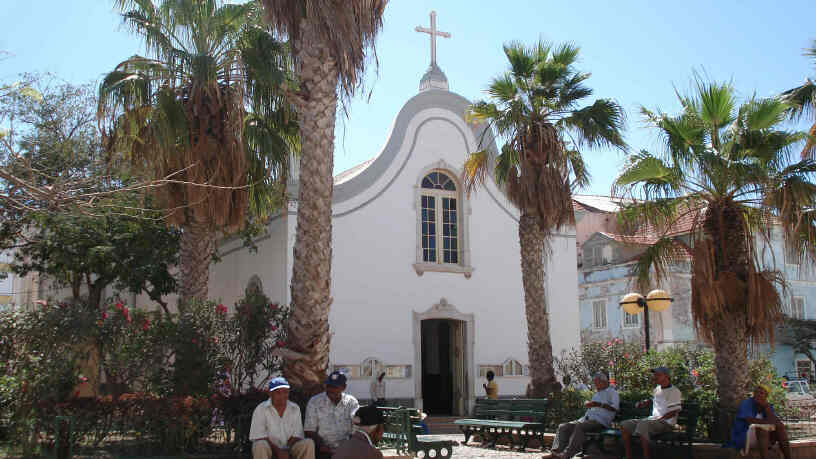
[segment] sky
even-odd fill
[[[429,27],[429,12],[437,11],[437,29],[451,33],[451,39],[438,38],[437,59],[450,84],[450,90],[474,101],[486,98],[483,89],[508,67],[501,45],[512,40],[531,45],[540,39],[557,43],[569,41],[581,47],[578,69],[593,74],[587,83],[595,92],[591,98],[614,98],[629,114],[625,138],[632,151],[660,149],[655,132],[643,126],[639,112],[640,106],[671,112],[679,110],[674,90],[687,91],[695,70],[716,81],[731,81],[741,97],[771,96],[802,83],[806,77],[816,77],[816,64],[801,53],[816,40],[813,18],[816,14],[816,3],[812,0],[791,0],[783,2],[720,0],[670,2],[649,0],[595,1],[504,0],[499,2],[478,0],[391,0],[386,8],[383,29],[377,40],[378,68],[366,74],[366,94],[351,101],[348,118],[338,117],[335,156],[335,174],[377,155],[385,143],[392,123],[401,106],[418,92],[418,84],[430,61],[429,35],[413,31],[416,25]],[[3,14],[0,18],[0,52],[7,53],[0,62],[0,82],[14,81],[20,72],[51,72],[71,83],[97,82],[120,61],[141,51],[140,39],[123,29],[110,0],[3,0]],[[592,175],[592,184],[582,192],[607,195],[625,155],[615,150],[587,150],[582,152]]]

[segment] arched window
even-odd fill
[[[460,231],[460,210],[456,182],[444,172],[436,170],[426,175],[421,182],[421,239],[422,261],[426,263],[459,264],[461,259],[460,249],[461,245],[459,237]]]
[[[381,361],[375,358],[371,357],[366,359],[362,362],[361,369],[361,378],[367,378],[378,377],[380,373],[385,372],[385,367]]]

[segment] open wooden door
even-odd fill
[[[466,339],[466,323],[463,321],[454,320],[450,322],[451,324],[451,364],[453,376],[453,415],[458,416],[463,416],[467,415],[468,386],[467,375],[466,371],[467,367],[465,347]]]

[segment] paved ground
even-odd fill
[[[528,449],[527,452],[520,452],[516,450],[511,450],[503,446],[499,446],[495,449],[490,449],[471,439],[467,445],[460,445],[463,440],[463,435],[460,434],[456,435],[434,435],[429,437],[441,440],[454,440],[453,457],[457,459],[507,458],[527,458],[542,457],[542,452],[550,451],[547,449],[542,450],[536,449]],[[385,456],[397,454],[392,450],[383,450]]]

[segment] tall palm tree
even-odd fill
[[[698,335],[713,346],[720,401],[723,409],[735,409],[747,390],[747,356],[750,346],[773,339],[774,329],[782,317],[784,278],[766,263],[769,257],[764,249],[769,247],[775,228],[781,228],[790,252],[816,259],[816,228],[814,218],[816,186],[812,181],[816,163],[808,158],[794,162],[792,151],[806,135],[780,128],[789,106],[779,100],[752,98],[739,104],[732,85],[706,82],[697,77],[690,96],[677,95],[683,110],[675,115],[641,109],[646,122],[656,130],[662,140],[664,150],[658,154],[643,151],[631,155],[626,166],[615,181],[615,194],[637,199],[621,211],[622,220],[633,228],[647,226],[663,236],[641,256],[633,271],[641,288],[648,289],[653,272],[659,280],[675,256],[674,244],[666,232],[679,218],[692,215],[692,313]]]
[[[116,0],[116,7],[123,12],[124,23],[144,39],[148,57],[134,56],[122,62],[104,78],[99,90],[99,115],[108,150],[122,155],[139,171],[154,179],[166,180],[165,185],[155,189],[171,223],[182,227],[180,254],[180,292],[183,300],[206,299],[208,292],[209,268],[219,231],[230,232],[242,227],[249,213],[259,218],[273,210],[286,175],[289,153],[297,148],[296,125],[290,108],[283,98],[281,87],[287,80],[288,54],[283,44],[277,41],[263,28],[262,11],[254,2],[241,5],[229,4],[221,0]]]
[[[297,110],[300,130],[301,146],[297,224],[291,286],[292,312],[288,321],[288,348],[302,355],[297,359],[285,359],[284,373],[291,383],[308,394],[319,392],[328,366],[330,336],[328,318],[332,300],[330,292],[332,248],[332,213],[334,134],[338,96],[350,97],[357,89],[367,63],[367,53],[374,50],[374,40],[382,25],[382,15],[388,0],[262,0],[269,21],[275,29],[289,37],[299,86],[289,94]]]
[[[816,158],[816,83],[809,78],[806,78],[804,84],[786,91],[781,96],[782,100],[790,105],[788,112],[790,118],[794,120],[799,120],[804,116],[809,118],[813,118],[813,123],[809,131],[810,138],[806,141],[801,153],[801,158]],[[804,55],[812,58],[816,64],[816,40],[814,40],[812,47],[806,49]]]
[[[624,110],[612,100],[600,99],[589,105],[578,108],[584,98],[591,96],[592,90],[583,84],[591,76],[574,68],[580,48],[569,43],[558,45],[540,42],[529,48],[514,42],[503,46],[510,65],[509,71],[493,79],[487,90],[491,100],[475,102],[468,111],[467,118],[474,122],[486,122],[506,142],[495,159],[486,149],[471,153],[464,166],[463,179],[468,194],[483,184],[491,173],[510,199],[520,210],[519,231],[522,275],[528,332],[528,356],[532,381],[532,395],[540,396],[558,387],[554,374],[549,320],[544,283],[544,263],[550,253],[550,243],[553,232],[566,225],[574,223],[571,196],[576,187],[586,185],[590,179],[579,149],[605,146],[625,149],[625,144],[621,134],[625,120]]]

